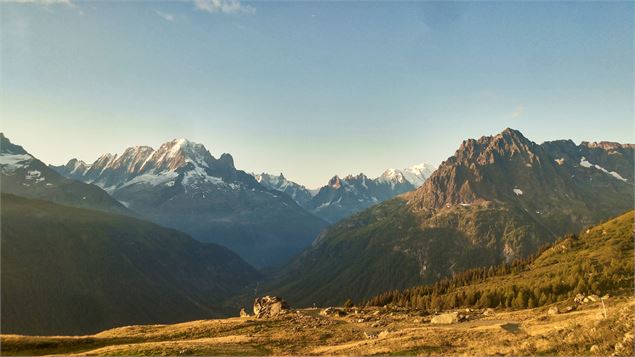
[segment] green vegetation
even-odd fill
[[[347,298],[357,301],[362,301],[387,290],[400,289],[434,282],[452,273],[478,267],[500,264],[507,259],[522,258],[556,239],[550,232],[519,210],[506,205],[497,205],[447,208],[434,213],[411,211],[402,196],[373,207],[333,226],[307,251],[275,278],[270,289],[273,293],[283,296],[294,306],[311,306],[315,303],[327,306],[340,304]],[[514,249],[508,258],[501,252],[506,244]]]
[[[451,309],[462,307],[493,308],[497,307],[514,308],[533,308],[572,298],[578,293],[603,295],[607,293],[619,295],[632,295],[634,282],[633,273],[634,265],[633,227],[634,211],[630,212],[604,223],[586,230],[578,236],[567,235],[531,258],[516,261],[512,264],[508,264],[468,270],[430,285],[426,285],[399,291],[391,291],[380,294],[368,300],[367,305],[381,306],[389,304],[405,307],[433,310]]]
[[[227,313],[221,307],[222,300],[257,278],[257,273],[234,253],[220,246],[198,242],[183,233],[129,217],[22,198],[2,193],[1,228],[1,309],[3,333],[43,334],[82,334],[116,326],[146,323],[167,323],[222,316]]]

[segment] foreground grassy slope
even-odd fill
[[[633,355],[633,311],[635,298],[615,297],[605,301],[606,317],[601,302],[587,304],[568,314],[548,315],[546,307],[533,309],[495,312],[486,316],[479,310],[471,311],[469,321],[447,325],[430,324],[431,317],[414,310],[375,308],[351,309],[346,317],[321,316],[316,309],[305,309],[273,319],[238,318],[196,321],[172,325],[155,325],[133,326],[109,330],[91,336],[55,336],[47,337],[7,335],[0,336],[2,355],[169,355],[446,355],[612,355]]]
[[[3,333],[43,334],[68,334],[89,333],[116,326],[145,323],[175,322],[220,316],[225,312],[220,308],[221,300],[254,280],[258,274],[234,253],[220,246],[198,242],[183,233],[129,217],[58,205],[51,203],[2,194],[1,199],[1,309]]]
[[[376,296],[367,302],[371,305],[382,305],[389,304],[430,309],[443,309],[463,307],[497,307],[530,308],[568,299],[580,293],[601,295],[605,294],[632,295],[634,282],[633,271],[634,250],[633,239],[633,221],[635,217],[633,210],[616,218],[585,230],[579,236],[569,235],[559,240],[534,258],[516,262],[514,264],[469,270],[431,285],[417,287],[401,291],[391,291]]]

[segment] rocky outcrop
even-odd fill
[[[265,296],[261,298],[256,298],[254,302],[253,311],[256,318],[270,318],[278,316],[286,313],[290,308],[287,302],[283,299],[279,297],[273,296]]]
[[[430,322],[433,324],[448,324],[457,323],[466,320],[467,318],[466,316],[458,312],[448,312],[450,313],[445,313],[437,315],[432,318]]]

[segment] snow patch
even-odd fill
[[[599,165],[590,163],[585,157],[582,157],[581,161],[580,162],[580,166],[582,166],[586,168],[590,168],[593,167],[605,173],[610,175],[615,178],[624,182],[627,182],[627,179],[623,178],[620,174],[614,171],[609,171]]]
[[[27,166],[29,161],[33,159],[32,155],[24,154],[15,155],[9,154],[2,154],[0,157],[0,165],[3,169],[7,168],[12,169],[23,168]]]
[[[148,173],[135,177],[122,185],[121,188],[137,184],[142,184],[154,186],[157,186],[174,180],[178,175],[176,172],[168,171],[169,172],[164,172],[160,174]]]
[[[580,166],[582,166],[588,168],[592,167],[593,165],[588,161],[587,161],[585,157],[582,157],[580,162]]]

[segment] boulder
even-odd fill
[[[596,302],[600,301],[600,297],[597,295],[593,294],[586,297],[592,302]]]
[[[320,311],[320,315],[327,316],[335,316],[342,317],[347,315],[347,314],[344,310],[337,308],[329,307]]]
[[[369,332],[364,332],[364,335],[366,339],[377,339],[378,337],[379,336],[375,333]]]
[[[576,306],[575,305],[572,305],[565,307],[563,311],[565,313],[566,313],[576,310]]]
[[[578,304],[582,304],[584,301],[585,296],[583,294],[579,293],[575,296],[574,301],[574,302]]]
[[[448,313],[445,313],[434,316],[431,320],[432,325],[433,324],[448,324],[457,323],[463,319],[463,316],[457,312],[452,312]]]
[[[244,308],[241,308],[240,313],[240,317],[248,317],[250,316],[249,313],[248,314]]]
[[[495,310],[491,308],[488,308],[484,310],[483,313],[484,316],[493,316],[495,314]]]
[[[549,308],[547,314],[550,315],[555,315],[560,313],[559,308],[556,306],[554,306]]]
[[[253,311],[256,318],[269,318],[284,314],[290,309],[288,303],[283,299],[279,297],[273,296],[265,296],[261,298],[256,298],[254,302]]]
[[[589,351],[593,354],[599,354],[600,351],[599,346],[595,345],[593,345],[591,346]]]

